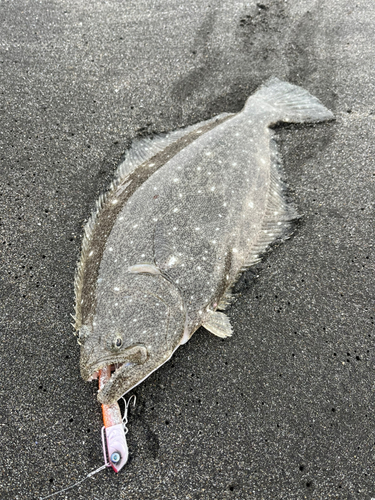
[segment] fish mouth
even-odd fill
[[[142,345],[128,347],[121,358],[116,357],[116,360],[111,359],[101,360],[101,362],[91,365],[88,378],[85,380],[90,381],[99,378],[100,371],[106,369],[108,376],[104,378],[100,377],[100,385],[98,393],[98,400],[103,404],[111,404],[115,402],[126,392],[132,388],[135,375],[134,371],[137,372],[148,359],[148,350]]]

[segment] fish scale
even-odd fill
[[[231,288],[241,273],[259,260],[263,252],[277,239],[284,240],[290,233],[290,222],[298,216],[295,208],[285,198],[281,163],[270,127],[279,122],[315,122],[333,119],[333,114],[305,90],[273,77],[248,99],[243,110],[236,114],[225,114],[181,130],[135,142],[117,173],[108,193],[99,199],[96,210],[87,224],[76,279],[76,326],[81,346],[81,374],[86,381],[96,378],[100,370],[113,366],[112,376],[101,385],[97,400],[106,405],[113,404],[124,394],[140,383],[169,359],[180,345],[184,344],[201,325],[219,337],[232,336],[232,328],[228,317],[222,312],[229,300]]]

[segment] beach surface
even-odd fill
[[[129,462],[118,475],[108,468],[57,498],[84,500],[371,500],[375,495],[374,211],[375,203],[375,3],[370,0],[222,1],[80,0],[36,1],[0,1],[0,356],[1,368],[0,397],[1,455],[0,499],[5,500],[37,499],[64,488],[103,464],[100,433],[102,420],[96,384],[82,381],[79,370],[79,348],[71,326],[74,309],[74,276],[85,224],[99,195],[105,191],[133,138],[175,130],[226,112],[238,112],[257,87],[273,75],[301,86],[321,100],[336,116],[335,122],[310,125],[286,125],[275,128],[292,199],[302,216],[292,237],[265,256],[261,263],[245,273],[235,288],[235,300],[228,311],[235,334],[223,341],[201,328],[169,361],[133,391],[138,401],[129,411]]]

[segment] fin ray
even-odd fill
[[[274,108],[275,112],[275,119],[274,124],[278,121],[299,123],[306,122],[319,122],[334,119],[333,113],[326,108],[319,100],[303,88],[278,79],[279,78],[273,77],[260,87],[258,91],[248,99],[249,104],[255,101],[253,99],[261,99]]]
[[[231,336],[233,332],[229,319],[224,313],[215,311],[209,311],[208,314],[203,323],[202,326],[215,335],[221,338],[225,338]]]

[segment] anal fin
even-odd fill
[[[222,311],[226,310],[228,307],[232,302],[234,298],[230,290],[227,290],[223,296],[220,300],[219,305],[218,303],[217,309],[218,309]]]
[[[221,338],[225,338],[231,336],[233,332],[229,319],[224,313],[219,312],[209,311],[207,316],[202,326],[215,335]]]
[[[249,254],[242,267],[240,273],[246,270],[260,260],[260,256],[269,248],[271,244],[278,240],[284,240],[291,236],[292,230],[291,222],[299,217],[293,203],[286,198],[285,193],[287,189],[283,179],[283,174],[282,161],[277,149],[275,140],[271,136],[270,145],[270,182],[267,203],[262,226],[258,234],[257,239],[250,250]]]

